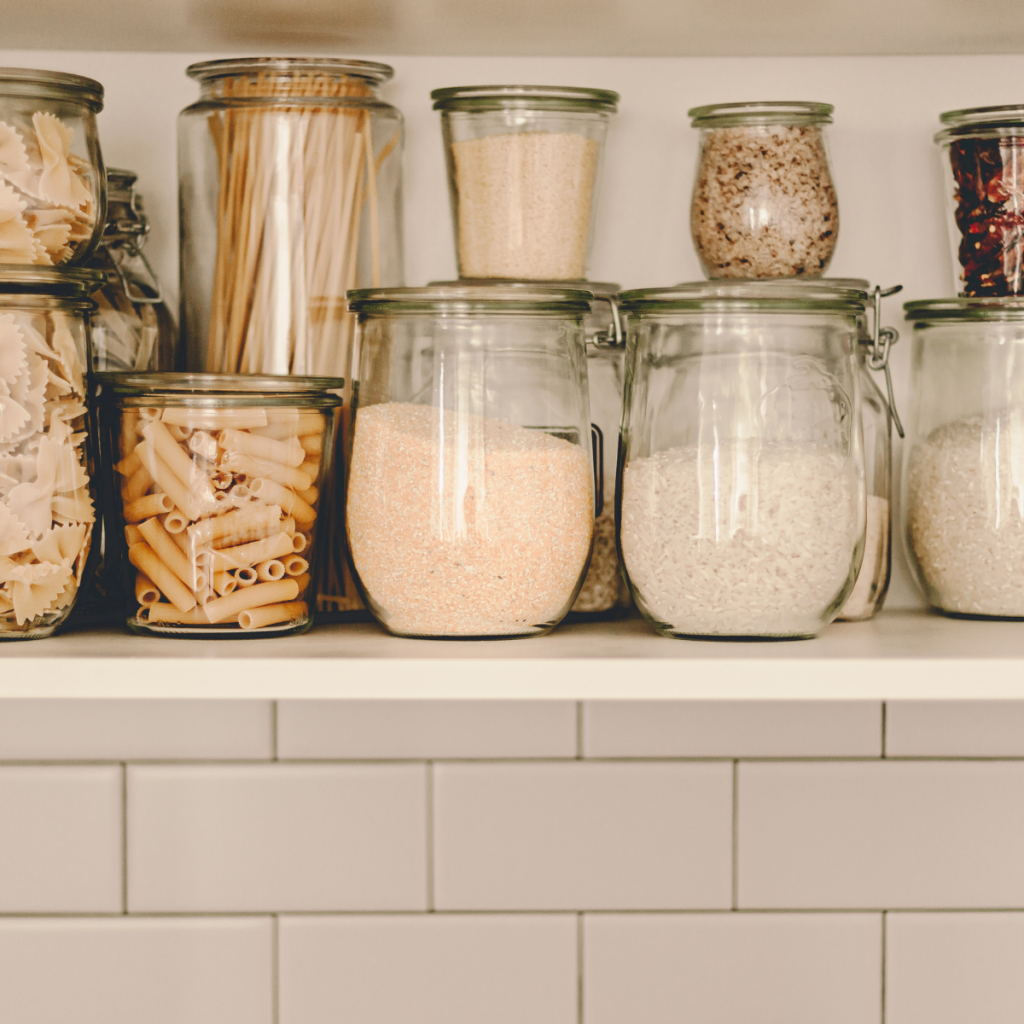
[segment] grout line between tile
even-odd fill
[[[278,701],[271,701],[270,715],[271,745],[271,758],[274,762],[278,760]]]
[[[272,1020],[273,1024],[279,1024],[280,1016],[280,1000],[279,995],[280,987],[279,944],[279,915],[273,914],[271,921],[271,954],[272,958],[271,967],[271,998]]]
[[[583,1024],[584,1018],[584,963],[583,930],[583,914],[578,912],[577,917],[577,1024]]]
[[[576,701],[576,760],[583,759],[583,701]]]
[[[121,854],[122,858],[121,873],[121,890],[122,914],[128,915],[128,847],[127,764],[121,763]]]
[[[882,702],[881,709],[881,759],[887,759],[887,702]]]
[[[426,766],[426,880],[427,911],[431,913],[435,912],[434,891],[434,807],[433,762],[427,761]]]
[[[738,793],[738,775],[739,761],[733,761],[732,772],[732,862],[731,885],[731,909],[734,911],[738,910],[738,828],[739,824]]]

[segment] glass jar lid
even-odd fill
[[[599,111],[615,113],[620,97],[618,93],[610,90],[574,87],[518,85],[490,85],[484,86],[451,87],[433,90],[431,96],[434,110],[477,112],[507,109],[539,109],[557,111]]]
[[[289,78],[297,75],[333,78],[347,77],[360,79],[376,86],[392,79],[395,69],[389,65],[376,62],[344,58],[316,57],[250,57],[211,60],[192,64],[185,70],[188,76],[204,84],[212,83],[220,79],[248,75],[264,75],[274,78]]]
[[[0,295],[15,295],[24,296],[35,295],[76,300],[85,300],[105,282],[105,276],[101,272],[77,267],[12,266],[4,266],[0,281]]]
[[[96,113],[103,109],[104,87],[97,81],[80,75],[44,70],[0,67],[0,92],[6,95],[33,98],[40,98],[83,103]]]
[[[780,278],[767,280],[727,279],[686,283],[667,288],[640,289],[623,292],[618,299],[623,311],[644,314],[681,311],[722,312],[742,312],[833,313],[863,315],[869,297],[865,288],[848,286],[854,279],[817,279]]]
[[[828,124],[832,123],[833,104],[805,101],[765,101],[761,102],[721,103],[697,107],[688,110],[693,128],[723,128],[749,125],[766,126],[774,125],[805,126]]]
[[[342,399],[332,392],[342,389],[345,383],[341,378],[324,377],[194,373],[124,373],[103,372],[93,375],[100,387],[99,394],[103,400],[137,400],[133,404],[144,405],[147,400],[159,399],[162,404],[210,407],[301,405],[307,407],[331,408],[342,404]]]
[[[940,115],[940,121],[945,127],[934,136],[934,141],[938,143],[948,142],[955,138],[992,138],[1024,135],[1024,104],[1007,105],[970,108],[945,112]]]
[[[364,316],[430,315],[444,316],[481,314],[496,315],[544,315],[552,317],[579,316],[590,311],[593,293],[579,288],[565,288],[542,284],[531,288],[525,284],[508,284],[467,285],[461,283],[450,285],[446,284],[417,288],[355,289],[347,293],[348,309]]]
[[[946,322],[975,322],[980,321],[1003,322],[1024,321],[1024,298],[983,297],[979,298],[965,298],[910,301],[904,304],[905,318],[908,322],[926,324]]]

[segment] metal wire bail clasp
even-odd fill
[[[602,348],[620,348],[624,346],[624,336],[617,298],[613,295],[594,295],[594,302],[607,302],[609,306],[610,321],[607,329],[595,335],[593,340],[595,345]]]
[[[881,307],[882,299],[894,295],[903,289],[901,284],[886,289],[876,286],[873,293],[874,303],[873,337],[867,359],[868,367],[873,371],[884,371],[886,383],[888,408],[899,436],[902,440],[905,435],[895,404],[889,360],[891,346],[898,340],[899,334],[896,329],[889,327],[881,327]]]

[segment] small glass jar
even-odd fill
[[[107,218],[101,242],[88,265],[104,274],[104,285],[92,296],[98,307],[93,319],[92,340],[93,371],[102,372],[172,372],[176,365],[177,328],[172,314],[164,302],[161,287],[143,249],[150,227],[143,208],[142,196],[135,190],[136,174],[128,170],[107,168]]]
[[[960,298],[905,303],[906,319],[914,324],[911,391],[912,401],[903,477],[906,543],[914,573],[931,607],[949,615],[973,617],[1024,618],[1024,299]]]
[[[620,98],[616,92],[598,89],[512,85],[446,88],[432,91],[434,106],[441,114],[460,278],[572,281],[586,277],[593,234],[594,213],[607,126]]]
[[[0,281],[0,639],[34,639],[49,636],[70,614],[85,576],[95,520],[94,495],[87,420],[86,372],[88,367],[89,313],[95,307],[88,297],[98,282],[97,275],[81,269],[6,268]]]
[[[393,76],[393,68],[374,62],[331,58],[266,58],[211,60],[189,67],[187,74],[199,82],[202,96],[179,117],[179,194],[181,217],[182,338],[186,349],[186,368],[198,372],[332,375],[347,378],[353,323],[343,303],[347,289],[403,283],[401,199],[403,127],[402,114],[379,97],[379,88]]]
[[[840,212],[829,166],[824,127],[832,122],[832,105],[810,102],[719,103],[689,110],[692,126],[702,132],[691,210],[691,233],[703,271],[708,278],[766,278],[800,276],[819,277],[827,270],[837,242]]]
[[[934,138],[943,151],[949,233],[954,271],[954,288],[960,296],[971,297],[1024,295],[1024,104],[949,111],[939,116],[944,127]]]
[[[105,179],[95,117],[103,107],[103,86],[94,80],[77,75],[34,69],[0,68],[0,220],[4,225],[0,263],[48,266],[82,263],[89,257],[101,232],[105,216]]]
[[[866,296],[860,290],[839,288],[811,293],[783,282],[735,283],[624,292],[619,301],[627,322],[626,376],[617,488],[619,547],[636,606],[662,635],[684,637],[810,637],[836,617],[857,579],[864,537],[864,471],[856,349]]]
[[[129,629],[138,634],[221,638],[283,635],[304,632],[312,623],[310,603],[315,593],[320,495],[328,484],[341,399],[334,393],[343,383],[340,379],[187,374],[108,374],[97,375],[105,467],[109,493],[116,496],[113,534],[117,537]]]
[[[594,494],[583,321],[592,306],[588,291],[494,287],[411,288],[350,293],[349,302],[359,321],[359,361],[347,482],[346,525],[351,562],[367,607],[390,632],[404,636],[485,638],[539,635],[552,629],[571,607],[587,569],[594,527]]]

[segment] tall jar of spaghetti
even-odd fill
[[[366,61],[329,58],[248,58],[208,61],[190,66],[187,73],[200,84],[200,98],[179,115],[179,196],[181,216],[181,326],[186,370],[197,372],[350,377],[349,366],[353,321],[344,304],[346,290],[403,284],[401,201],[403,124],[401,112],[381,99],[378,90],[394,75],[391,66]],[[348,612],[362,607],[346,569],[340,529],[328,561],[319,607],[324,612]]]

